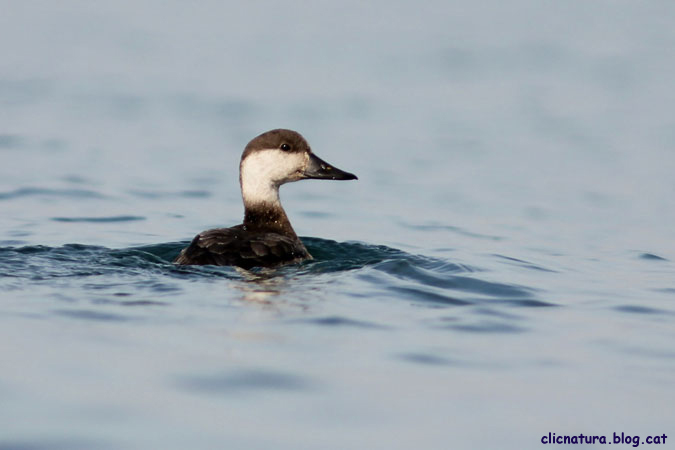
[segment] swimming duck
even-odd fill
[[[198,234],[176,259],[175,263],[183,265],[228,265],[249,269],[255,267],[273,267],[304,261],[312,257],[296,234],[280,202],[279,187],[283,184],[304,179],[348,180],[357,179],[356,175],[343,171],[325,162],[314,154],[306,140],[297,132],[285,129],[276,129],[264,133],[251,140],[245,148],[240,161],[240,185],[245,210],[243,223],[229,228],[211,229]]]

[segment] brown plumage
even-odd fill
[[[208,230],[198,234],[187,248],[183,250],[175,261],[178,264],[217,265],[225,265],[236,266],[248,269],[255,267],[272,267],[301,261],[312,258],[302,243],[296,236],[289,236],[271,232],[251,232],[244,230],[243,224],[233,227]]]

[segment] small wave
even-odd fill
[[[118,448],[110,443],[98,440],[71,438],[59,439],[39,438],[28,440],[0,440],[0,450],[81,450],[98,449],[102,450]]]
[[[180,241],[117,249],[110,249],[105,247],[77,244],[67,244],[60,247],[52,247],[37,245],[18,247],[0,247],[0,264],[13,268],[12,273],[20,275],[22,267],[33,270],[30,274],[35,275],[36,269],[31,264],[39,260],[49,268],[49,263],[60,263],[54,266],[51,272],[60,274],[67,273],[69,269],[81,275],[89,269],[93,275],[108,270],[124,268],[133,269],[170,269],[175,273],[191,273],[197,275],[218,275],[235,273],[231,267],[208,266],[176,266],[171,263],[182,249],[188,245],[190,241]],[[432,258],[410,254],[390,247],[353,242],[340,243],[335,241],[316,238],[302,238],[314,259],[298,265],[285,266],[265,273],[271,276],[301,275],[352,270],[380,264],[379,270],[395,272],[386,267],[408,267],[413,272],[417,271],[420,282],[426,279],[420,276],[422,270],[432,270],[440,274],[466,271],[463,266]],[[129,220],[125,217],[99,218],[104,221]],[[85,218],[75,220],[91,220]],[[425,280],[433,281],[433,277]],[[441,286],[445,283],[437,281]]]
[[[299,320],[294,321],[299,322],[322,326],[333,327],[346,327],[353,328],[376,329],[383,329],[388,327],[386,327],[373,322],[353,319],[339,316],[330,316],[326,317],[321,317]]]
[[[60,247],[51,247],[39,245],[16,247],[6,247],[0,248],[0,277],[6,277],[25,278],[36,281],[66,277],[82,277],[118,273],[124,273],[126,269],[132,270],[145,269],[156,269],[162,266],[168,265],[168,261],[162,260],[151,253],[136,249],[114,250],[105,247],[76,244],[67,244]]]
[[[310,389],[314,384],[309,379],[295,374],[261,369],[248,369],[216,374],[188,375],[178,379],[178,386],[186,390],[210,395],[221,393],[226,393],[230,394],[234,392],[241,393],[245,391],[294,391]]]
[[[29,196],[40,196],[57,197],[99,199],[106,197],[102,194],[91,190],[81,189],[53,189],[34,187],[26,187],[7,192],[0,192],[0,200],[6,200]]]
[[[452,296],[437,292],[433,292],[427,287],[417,287],[411,286],[407,287],[403,286],[390,286],[388,289],[401,296],[417,301],[422,300],[426,302],[448,305],[461,306],[473,304],[471,300],[460,299],[455,296]]]
[[[661,316],[665,314],[670,314],[670,312],[665,310],[639,305],[620,305],[612,308],[616,311],[633,314],[651,314]]]
[[[675,288],[656,288],[658,289],[654,289],[654,291],[669,294],[675,294]]]
[[[59,222],[74,223],[82,222],[87,223],[103,223],[120,222],[139,221],[146,220],[146,218],[142,216],[128,216],[125,215],[121,216],[99,217],[55,217],[50,220]]]
[[[86,282],[84,288],[99,295],[115,296],[127,288],[159,294],[174,294],[182,289],[174,279],[214,279],[223,278],[248,282],[263,282],[267,279],[278,278],[292,280],[304,277],[358,270],[357,278],[370,284],[378,291],[388,296],[436,306],[457,306],[478,305],[491,302],[526,308],[556,306],[537,298],[535,289],[517,285],[491,281],[476,277],[474,273],[482,273],[475,269],[441,259],[411,254],[391,247],[354,242],[339,242],[317,238],[302,238],[314,259],[298,264],[272,269],[258,269],[247,272],[232,267],[210,266],[182,266],[173,264],[174,259],[190,241],[171,242],[119,249],[77,244],[69,244],[59,247],[49,247],[40,245],[17,247],[0,247],[0,277],[29,280],[35,282],[73,277],[85,278],[109,275],[117,277],[111,282],[110,276],[101,282]],[[341,318],[324,318],[321,324],[356,325]],[[118,282],[120,276],[124,278],[121,286]]]
[[[536,299],[530,298],[522,299],[517,298],[513,299],[505,299],[497,300],[497,303],[501,303],[516,307],[535,308],[541,308],[554,307],[559,305],[554,303]]]
[[[352,241],[342,242],[318,238],[305,237],[301,239],[315,259],[304,263],[305,272],[315,273],[356,269],[374,265],[388,261],[408,261],[413,265],[425,268],[431,268],[443,272],[452,272],[467,271],[466,267],[446,261],[408,253],[401,250],[381,245],[375,245]]]
[[[426,286],[431,286],[443,289],[468,292],[503,298],[528,298],[533,296],[535,290],[516,285],[488,281],[476,278],[436,271],[431,268],[427,268],[408,259],[386,260],[376,265],[375,268],[401,280],[415,281]]]
[[[640,255],[640,259],[655,261],[668,261],[667,259],[658,255],[656,255],[652,253],[643,253]]]
[[[447,231],[464,236],[474,238],[495,241],[499,241],[503,240],[503,237],[491,235],[477,233],[465,230],[460,227],[447,225],[429,224],[412,224],[403,222],[399,222],[400,225],[408,229],[426,231]]]
[[[516,258],[497,254],[492,255],[504,261],[507,263],[519,266],[525,268],[539,271],[555,273],[557,271],[550,269],[546,268],[524,260]]]
[[[93,310],[79,309],[71,310],[61,309],[53,311],[53,313],[61,316],[92,321],[116,322],[133,320],[132,318],[124,315]]]
[[[403,353],[395,356],[400,359],[405,361],[423,365],[440,366],[449,366],[460,365],[457,361],[453,360],[447,358],[426,353],[410,352],[412,353]]]
[[[488,333],[492,334],[496,333],[503,334],[520,333],[528,330],[524,327],[501,321],[483,321],[478,323],[468,324],[455,324],[447,325],[447,328],[462,332],[471,333]]]
[[[148,199],[177,198],[205,198],[213,196],[211,192],[204,190],[186,190],[173,192],[167,191],[156,191],[136,190],[132,190],[128,192],[137,197]]]
[[[12,134],[0,134],[0,149],[15,149],[23,147],[25,143],[25,140],[23,136],[16,135]]]

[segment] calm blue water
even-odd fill
[[[0,449],[236,448],[249,449],[444,449],[536,449],[544,435],[670,435],[675,443],[675,116],[675,4],[669,1],[638,2],[625,0],[546,2],[482,2],[198,2],[0,2]],[[280,126],[302,132],[320,157],[359,176],[358,182],[305,181],[282,187],[282,199],[293,224],[316,260],[299,265],[252,273],[219,267],[176,267],[170,261],[199,230],[240,223],[243,210],[238,189],[238,159],[245,144],[256,134]]]

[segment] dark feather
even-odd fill
[[[174,263],[188,265],[222,265],[237,266],[247,269],[254,267],[272,267],[302,261],[311,257],[302,243],[296,236],[287,236],[267,231],[256,231],[244,230],[242,224],[236,227],[215,229],[205,231],[196,236],[188,247],[182,250]]]

